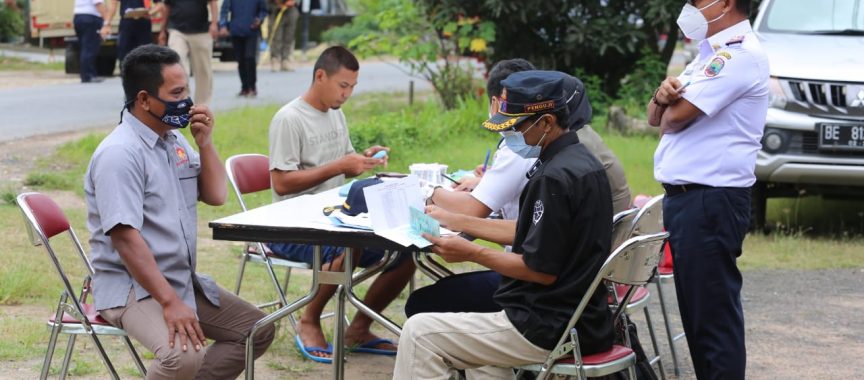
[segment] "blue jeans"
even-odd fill
[[[689,191],[664,198],[663,208],[664,225],[670,234],[670,242],[675,272],[675,285],[681,317],[696,374],[698,379],[744,379],[746,363],[745,329],[741,297],[742,277],[737,265],[737,257],[741,256],[743,240],[749,227],[750,209],[750,188],[709,188]]]
[[[307,263],[310,267],[313,263],[313,246],[304,244],[282,243],[270,243],[268,246],[276,256],[288,260]],[[365,268],[373,265],[379,262],[384,255],[384,251],[375,249],[364,249],[356,265]],[[345,247],[321,246],[322,264],[331,262],[343,253]],[[393,269],[410,257],[410,253],[406,253],[398,257],[391,265],[385,268],[385,272]]]

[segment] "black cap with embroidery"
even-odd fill
[[[368,211],[363,188],[382,183],[383,181],[377,178],[368,178],[366,179],[358,180],[352,183],[345,201],[342,205],[330,206],[324,208],[323,213],[329,216],[333,211],[338,210],[347,215],[354,216]]]
[[[534,115],[554,112],[566,107],[568,100],[575,94],[565,91],[565,78],[570,75],[556,71],[531,70],[513,73],[501,82],[503,88],[500,98],[500,107],[497,113],[483,123],[483,127],[491,131],[500,132],[514,127],[526,119]],[[579,93],[585,92],[580,89]]]

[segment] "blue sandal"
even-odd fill
[[[314,353],[321,353],[332,354],[332,345],[328,343],[327,348],[316,347],[312,346],[304,346],[304,345],[299,335],[295,335],[295,343],[298,348],[304,357],[310,360],[321,363],[330,364],[332,363],[332,358],[326,357],[319,357],[311,354]]]
[[[374,348],[378,345],[384,343],[392,345],[396,345],[392,340],[383,338],[377,338],[350,348],[350,352],[355,352],[372,354],[389,356],[393,356],[397,354],[396,350]]]

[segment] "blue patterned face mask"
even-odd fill
[[[525,141],[524,136],[524,132],[514,131],[501,132],[501,134],[504,138],[505,145],[516,154],[525,159],[539,158],[541,152],[541,148],[540,144],[546,136],[546,133],[542,136],[537,145],[528,145]],[[527,132],[537,124],[540,119],[537,119],[529,128],[524,131]]]
[[[151,96],[161,102],[165,105],[165,111],[162,116],[157,116],[148,110],[149,113],[169,126],[176,128],[185,128],[189,123],[191,116],[189,113],[193,104],[191,97],[178,101],[166,101],[156,96]]]

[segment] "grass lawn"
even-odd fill
[[[64,70],[64,65],[62,62],[46,63],[32,62],[22,58],[0,55],[0,71],[32,71],[36,70],[43,71],[41,70],[52,71],[60,71]]]
[[[487,111],[481,101],[469,101],[457,110],[443,112],[432,100],[422,101],[409,108],[404,105],[404,95],[368,94],[354,97],[344,108],[358,151],[366,147],[359,143],[376,142],[392,146],[390,164],[386,171],[406,171],[409,164],[417,162],[436,162],[449,164],[451,170],[472,168],[482,162],[487,148],[494,148],[498,135],[480,131],[479,124]],[[789,227],[796,233],[748,236],[740,265],[745,269],[816,269],[864,267],[864,245],[860,238],[864,232],[864,204],[860,202],[833,202],[816,198],[801,200],[771,200],[769,219]],[[61,286],[42,248],[29,246],[18,208],[8,203],[10,197],[23,189],[4,190],[0,212],[0,245],[4,247],[0,269],[0,332],[0,361],[32,362],[43,354],[48,335],[42,323],[33,316],[49,315],[56,302]],[[60,202],[85,245],[89,235],[85,225],[86,209],[82,199],[81,180],[92,152],[104,135],[92,135],[61,147],[50,159],[43,160],[26,181],[28,188],[46,192]],[[267,153],[268,123],[279,106],[240,109],[216,115],[215,142],[223,159],[238,153]],[[232,288],[236,275],[239,243],[212,240],[207,221],[237,212],[240,206],[230,195],[229,201],[221,207],[199,206],[199,271],[210,274],[223,286]],[[594,120],[595,127],[624,164],[633,194],[659,194],[662,188],[652,179],[653,152],[658,140],[655,136],[624,136],[606,133],[602,116]],[[281,334],[262,364],[285,378],[309,370],[310,363],[300,361],[289,334]],[[254,279],[264,277],[263,271],[252,265],[241,294],[251,301],[263,301],[273,296],[268,284]],[[78,376],[104,371],[94,355],[78,351],[75,356],[73,370]],[[308,275],[300,271],[292,282],[288,295],[294,299],[305,293]],[[404,295],[389,308],[389,313],[398,323],[404,319],[401,311],[405,301]],[[832,225],[829,235],[811,236],[814,227]],[[267,192],[252,197],[252,206],[271,201]],[[85,268],[78,266],[68,270],[74,279],[82,278]],[[128,376],[136,373],[130,362],[123,362],[120,370]],[[123,356],[121,345],[112,341],[110,346],[119,356]],[[58,365],[64,349],[60,343],[55,358]],[[58,248],[68,253],[69,246],[58,242]],[[63,259],[74,260],[71,254],[64,254]],[[430,281],[418,275],[422,284]],[[470,264],[459,269],[471,269]]]

